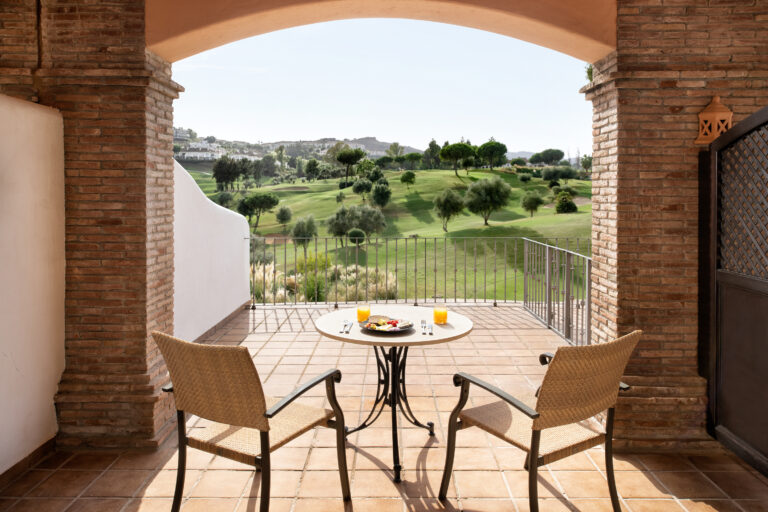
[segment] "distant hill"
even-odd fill
[[[339,142],[345,143],[354,148],[359,148],[365,150],[370,156],[375,157],[383,156],[392,143],[390,142],[380,141],[375,137],[370,136],[353,139],[322,138],[317,140],[309,141],[305,140],[297,141],[287,141],[265,142],[260,144],[268,149],[273,150],[281,145],[286,147],[294,145],[309,146],[318,149],[328,148]],[[403,146],[404,154],[414,152],[423,153],[423,150],[407,146]]]
[[[519,158],[525,158],[526,160],[531,157],[534,153],[535,152],[523,151],[517,151],[515,152],[507,152],[506,155],[508,159]]]

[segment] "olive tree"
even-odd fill
[[[311,239],[317,236],[317,229],[314,218],[311,214],[298,220],[294,226],[291,234],[295,245],[301,246],[304,253],[304,261],[307,262],[307,248]]]
[[[276,218],[277,222],[283,226],[283,232],[285,233],[287,229],[287,225],[290,221],[292,217],[292,210],[287,206],[281,206],[276,213]]]
[[[531,218],[533,215],[544,202],[544,201],[538,193],[532,191],[528,191],[524,196],[521,201],[521,205],[524,210],[530,213]]]
[[[484,221],[484,225],[488,226],[488,219],[492,213],[501,209],[507,205],[511,196],[511,190],[510,186],[497,176],[490,179],[483,179],[471,184],[468,188],[464,199],[466,207],[473,213],[480,215]]]
[[[360,195],[365,199],[365,195],[371,191],[372,187],[372,182],[365,178],[361,178],[354,182],[352,188],[353,192]]]
[[[452,218],[458,216],[465,209],[464,201],[458,193],[451,189],[446,189],[434,199],[434,208],[438,216],[442,222],[442,227],[445,232],[447,232],[447,224]]]
[[[408,190],[410,189],[410,185],[414,185],[416,176],[414,172],[409,170],[410,171],[406,171],[401,175],[400,179],[401,183],[405,184]]]
[[[392,193],[390,187],[386,183],[378,182],[373,188],[371,196],[371,199],[374,205],[378,206],[379,208],[383,208],[387,205],[390,200]]]

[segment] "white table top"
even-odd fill
[[[438,344],[448,342],[465,336],[471,332],[473,325],[472,321],[467,317],[448,309],[448,322],[443,325],[434,324],[434,335],[421,334],[421,319],[425,320],[429,324],[433,324],[433,308],[402,305],[371,304],[371,315],[384,315],[394,318],[411,320],[414,324],[414,329],[401,333],[376,333],[362,330],[357,321],[356,307],[341,309],[323,315],[314,320],[317,331],[329,338],[346,342],[372,346],[413,346]],[[351,321],[353,325],[349,333],[345,334],[339,332],[343,324],[344,320]]]

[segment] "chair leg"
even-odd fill
[[[175,512],[179,511],[182,499],[185,480],[186,460],[186,444],[187,444],[185,432],[185,413],[182,411],[177,411],[178,448],[178,458],[176,483],[171,511]]]
[[[458,420],[450,421],[447,442],[446,459],[439,494],[439,500],[445,500],[446,498],[454,461],[456,441],[456,436],[458,428]]]
[[[615,512],[621,512],[621,507],[616,487],[614,472],[612,450],[612,436],[614,416],[614,408],[610,408],[608,411],[608,416],[606,422],[605,456],[606,473],[613,510]]]
[[[342,418],[337,418],[336,427],[336,436],[337,452],[338,468],[340,476],[343,500],[346,501],[351,501],[351,496],[348,472],[346,454],[346,436],[345,427]]]
[[[533,430],[532,433],[531,444],[527,462],[527,467],[529,474],[529,508],[530,512],[538,512],[538,484],[537,480],[538,464],[538,455],[541,431],[537,430]]]
[[[261,493],[260,512],[268,512],[270,503],[270,484],[271,470],[269,440],[268,432],[261,432],[260,435],[261,461]]]

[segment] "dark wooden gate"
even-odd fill
[[[718,440],[762,472],[768,474],[768,107],[737,125],[714,141],[710,147],[709,234],[708,297],[709,327],[709,418],[711,429]]]

